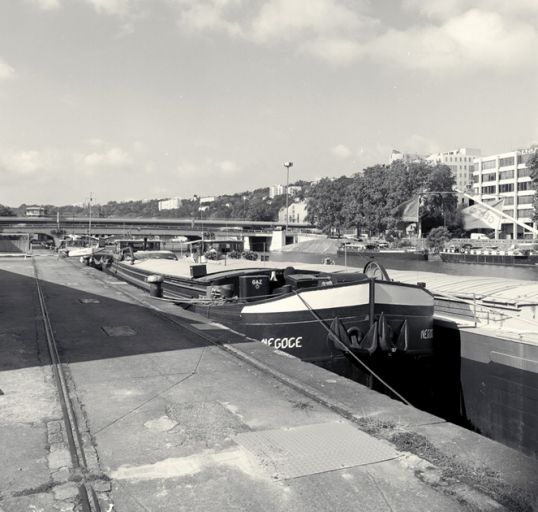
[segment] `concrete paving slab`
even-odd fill
[[[4,425],[0,427],[1,466],[0,475],[0,496],[5,493],[11,495],[38,488],[49,483],[49,477],[47,439],[47,429],[44,423],[33,425],[15,423],[9,426]]]
[[[10,497],[0,501],[0,512],[49,512],[53,511],[64,512],[73,512],[75,506],[66,504],[60,508],[56,507],[57,503],[52,493],[48,492],[40,492],[40,493],[24,496]]]

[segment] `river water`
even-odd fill
[[[423,272],[431,272],[462,276],[474,276],[501,277],[533,281],[538,281],[538,266],[509,266],[474,264],[445,263],[438,259],[433,259],[428,261],[410,260],[399,260],[395,258],[389,262],[382,262],[387,269],[404,270],[411,270]],[[304,253],[294,252],[274,252],[269,255],[270,262],[289,261],[307,263],[323,263],[326,258],[330,258],[337,264],[360,268],[364,267],[364,262],[352,257],[348,257],[346,262],[343,257],[327,254]]]

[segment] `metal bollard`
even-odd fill
[[[163,276],[159,275],[151,275],[146,278],[146,280],[150,285],[150,296],[160,298],[162,298],[163,294],[163,289],[162,285],[164,280]]]

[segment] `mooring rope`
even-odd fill
[[[315,311],[298,292],[294,290],[295,295],[299,298],[316,319],[320,322],[323,327],[341,346],[343,351],[351,357],[364,368],[374,377],[404,403],[411,406],[412,404],[393,388],[381,377],[371,369],[368,365],[358,358],[336,334],[330,329],[319,315]]]

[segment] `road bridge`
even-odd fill
[[[202,234],[213,233],[221,237],[240,236],[244,238],[246,248],[253,248],[264,247],[278,250],[284,245],[295,242],[300,234],[308,234],[314,231],[313,226],[307,223],[289,223],[289,230],[285,233],[285,223],[280,222],[227,219],[157,218],[118,218],[112,217],[102,218],[74,217],[0,217],[0,233],[23,233],[37,236],[41,239],[52,238],[55,242],[69,234],[77,235],[88,234],[100,237],[112,236],[119,237],[157,237],[165,239],[184,236],[191,240],[202,239]]]

